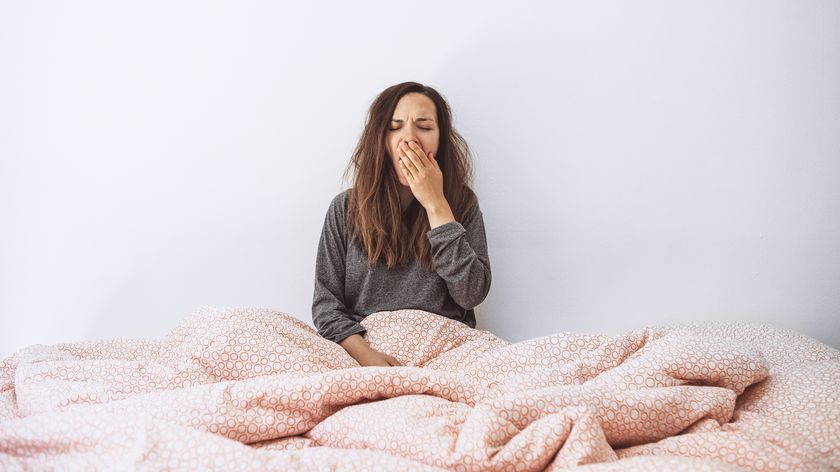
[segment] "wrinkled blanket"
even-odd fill
[[[708,323],[671,327],[651,327],[617,336],[563,333],[512,343],[488,332],[419,309],[372,313],[361,322],[369,345],[402,361],[402,367],[362,367],[337,344],[320,337],[313,328],[289,314],[269,309],[199,309],[161,339],[120,339],[28,346],[0,362],[0,470],[80,469],[121,470],[198,469],[249,470],[556,470],[575,467],[585,470],[840,470],[840,352],[804,335],[764,325],[744,323]]]

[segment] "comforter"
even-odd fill
[[[191,469],[540,471],[573,468],[584,470],[839,470],[840,462],[840,352],[802,334],[761,324],[732,322],[650,327],[614,336],[563,332],[515,343],[422,309],[372,313],[362,321],[366,340],[373,348],[398,358],[405,366],[363,368],[338,345],[320,337],[313,328],[288,313],[262,308],[203,308],[191,314],[161,339],[112,339],[25,347],[0,362],[0,470],[87,469],[127,470]]]

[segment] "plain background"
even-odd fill
[[[475,157],[477,191],[484,213],[493,277],[490,295],[477,309],[478,326],[513,342],[564,331],[617,334],[646,326],[720,320],[756,321],[794,329],[840,348],[840,1],[452,2],[117,2],[2,2],[0,16],[0,356],[27,345],[115,338],[160,338],[200,306],[266,307],[289,313],[310,324],[315,255],[326,210],[332,198],[351,183],[340,181],[372,100],[384,88],[407,80],[432,85],[447,99]]]

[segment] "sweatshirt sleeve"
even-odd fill
[[[312,312],[313,322],[319,334],[326,339],[338,343],[353,334],[358,333],[363,335],[366,331],[360,324],[349,316],[350,311],[345,304],[345,264],[346,242],[344,236],[344,210],[339,206],[340,200],[337,195],[331,203],[325,218],[317,251]]]
[[[454,221],[443,224],[427,232],[431,247],[432,256],[436,271],[446,282],[449,292],[455,302],[463,308],[469,310],[480,304],[488,295],[491,283],[491,271],[482,212],[477,203],[463,218],[463,222]]]

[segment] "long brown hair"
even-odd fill
[[[386,88],[372,101],[361,137],[343,175],[354,169],[354,186],[350,189],[346,225],[356,236],[370,263],[374,265],[384,260],[388,269],[417,260],[430,272],[435,270],[430,251],[430,244],[426,233],[431,229],[427,213],[416,200],[402,213],[400,201],[398,176],[391,163],[386,137],[395,108],[403,95],[414,92],[423,94],[435,103],[439,132],[439,146],[435,157],[442,172],[444,195],[458,222],[477,204],[477,197],[471,187],[473,175],[471,154],[464,138],[453,128],[451,111],[446,101],[434,88],[415,82],[404,82]]]

